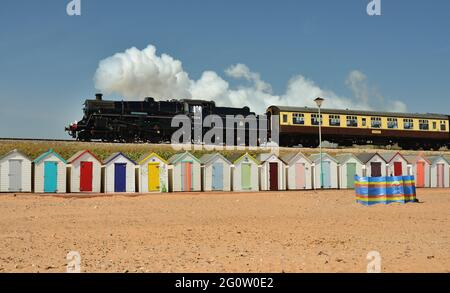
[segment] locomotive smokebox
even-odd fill
[[[96,100],[99,101],[101,101],[103,96],[103,94],[99,93],[98,93],[94,96],[96,96]]]

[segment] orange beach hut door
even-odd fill
[[[421,188],[424,187],[424,182],[425,182],[424,178],[424,174],[425,164],[424,162],[417,162],[417,187]]]
[[[182,166],[182,172],[181,170],[182,178],[182,190],[185,191],[191,191],[192,189],[192,162],[183,162],[181,168]]]
[[[148,191],[159,191],[160,189],[160,172],[159,163],[151,163],[149,164],[148,165]]]

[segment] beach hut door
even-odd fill
[[[242,163],[241,166],[241,179],[242,189],[245,190],[250,190],[252,189],[251,184],[251,165],[248,163]]]
[[[223,164],[219,163],[215,163],[212,167],[212,189],[215,190],[219,190],[217,191],[223,190],[223,168],[224,170]]]
[[[182,186],[182,191],[192,191],[192,182],[193,178],[192,173],[192,167],[193,163],[191,162],[182,162]]]
[[[81,162],[80,169],[80,191],[83,192],[92,192],[93,171],[93,163],[91,162]]]
[[[297,189],[304,189],[306,188],[305,171],[305,164],[303,163],[297,163],[296,166],[296,177]]]
[[[57,192],[57,162],[45,162],[44,165],[44,192],[47,193],[53,193]]]
[[[356,173],[356,163],[347,163],[347,188],[352,189],[350,188],[354,188],[354,185]]]
[[[270,186],[270,190],[273,191],[277,191],[278,189],[278,163],[269,163],[269,170]]]
[[[10,160],[9,163],[9,190],[12,191],[21,191],[22,189],[22,161],[20,160]]]
[[[424,181],[425,183],[424,177],[425,173],[424,175],[425,163],[423,162],[417,162],[417,182],[416,186],[420,188],[423,188],[424,186]]]
[[[381,162],[371,162],[371,177],[380,177],[382,176],[381,169]]]
[[[443,188],[444,186],[444,164],[437,164],[437,187],[439,188]]]
[[[115,163],[115,186],[114,191],[117,192],[126,192],[126,163]]]
[[[402,173],[402,163],[400,162],[394,162],[394,176],[400,176],[404,175]]]
[[[330,175],[331,170],[330,163],[329,161],[324,161],[322,162],[323,174],[323,187],[326,188],[331,188],[331,182]],[[319,167],[320,169],[320,166]]]
[[[159,191],[160,189],[160,168],[159,163],[151,163],[149,164],[148,165],[148,191]]]

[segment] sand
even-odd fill
[[[365,207],[355,203],[353,191],[315,191],[295,192],[182,194],[97,197],[65,197],[0,194],[0,272],[65,272],[67,264],[66,256],[69,251],[79,251],[81,258],[81,272],[366,272],[369,251],[377,251],[382,255],[381,266],[383,272],[450,272],[450,190],[418,190],[419,204],[398,204]]]

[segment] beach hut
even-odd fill
[[[287,180],[287,189],[291,190],[295,190],[312,189],[312,163],[306,156],[301,153],[291,153],[283,156],[281,158],[287,165],[287,172],[286,176]]]
[[[66,193],[66,188],[67,180],[66,176],[67,166],[67,162],[58,154],[51,149],[45,153],[41,155],[33,161],[34,169],[34,192],[39,193]]]
[[[172,168],[171,172],[172,186],[172,191],[178,192],[201,191],[201,164],[200,160],[190,153],[188,152],[173,155],[168,161]]]
[[[406,176],[408,173],[408,163],[406,159],[403,155],[398,152],[394,153],[383,153],[379,155],[386,161],[387,165],[387,176]]]
[[[364,176],[369,177],[385,177],[387,173],[387,167],[386,169],[387,164],[383,157],[382,157],[377,153],[361,153],[356,156],[365,166],[365,172]]]
[[[161,157],[157,153],[152,153],[143,156],[139,161],[140,168],[138,170],[139,192],[143,193],[152,192],[168,192],[169,179],[168,178],[168,162]]]
[[[207,154],[203,155],[200,159],[202,166],[202,173],[203,191],[231,191],[231,162],[222,155],[218,153],[213,154]]]
[[[311,155],[309,159],[314,163],[313,179],[314,183],[314,188],[317,189],[323,188],[328,189],[338,189],[338,161],[327,153],[322,153],[322,168],[321,163],[320,154],[315,154]],[[323,174],[323,181],[321,187],[321,169]]]
[[[429,158],[431,162],[431,170],[430,174],[431,178],[430,182],[432,188],[448,188],[449,186],[449,164],[450,166],[449,160],[442,156],[435,156]]]
[[[270,153],[257,154],[257,159],[260,163],[260,190],[271,191],[286,190],[286,165],[277,155]]]
[[[339,163],[339,188],[344,189],[353,189],[355,186],[355,176],[363,177],[364,164],[353,154],[341,154],[336,156]]]
[[[247,153],[243,155],[233,155],[231,158],[231,162],[233,163],[232,174],[232,181],[233,191],[259,191],[259,162],[254,157]]]
[[[101,169],[102,163],[93,153],[88,150],[76,152],[68,161],[68,167],[69,177],[68,183],[70,192],[75,193],[84,192],[82,193],[92,192],[97,193],[101,192]]]
[[[417,188],[426,188],[430,187],[430,173],[431,161],[426,157],[420,154],[416,155],[410,155],[404,156],[411,168],[408,174],[415,177],[415,183]]]
[[[137,163],[132,160],[121,152],[117,152],[110,155],[104,162],[102,168],[103,168],[104,184],[104,193],[135,193],[135,180],[136,174],[135,170]]]
[[[32,188],[32,162],[26,155],[21,152],[17,150],[13,150],[1,156],[0,157],[0,192],[31,192]]]

